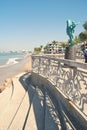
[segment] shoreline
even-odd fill
[[[12,82],[12,79],[19,74],[23,73],[24,72],[30,72],[32,68],[31,65],[31,55],[27,55],[29,56],[23,57],[25,58],[21,60],[17,63],[12,65],[8,65],[0,66],[0,76],[1,74],[0,79],[0,94],[5,88],[10,86]]]
[[[1,68],[7,67],[15,64],[20,62],[20,61],[24,59],[24,57],[20,58],[9,58],[7,62],[5,64],[1,64],[0,67]],[[25,58],[26,58],[26,57],[25,56]]]

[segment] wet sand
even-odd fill
[[[9,85],[7,84],[10,84],[12,82],[12,78],[18,74],[25,72],[27,72],[31,71],[31,56],[30,55],[24,58],[25,59],[20,60],[20,62],[13,65],[0,67],[0,91],[1,93],[4,89],[5,88]]]

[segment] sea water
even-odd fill
[[[18,59],[22,59],[24,55],[24,53],[14,52],[3,52],[5,53],[0,53],[0,66],[4,65],[13,64],[18,62]]]

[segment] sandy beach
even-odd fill
[[[28,72],[31,71],[31,55],[27,56],[23,59],[19,61],[21,62],[8,66],[6,66],[0,67],[0,92],[1,92],[7,87],[9,87],[12,82],[12,78],[13,78],[17,75],[24,72]]]

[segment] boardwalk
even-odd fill
[[[51,100],[52,98],[44,88],[40,88],[37,86],[32,86],[29,81],[28,76],[31,74],[27,73],[26,74],[18,75],[15,77],[14,77],[12,85],[8,88],[5,89],[0,95],[0,130],[39,130],[67,130],[65,129],[69,130],[74,129],[78,128],[79,129],[79,125],[78,122],[76,128],[75,128],[73,124],[66,115],[63,111],[62,106],[61,107],[60,103],[56,102],[55,99]],[[55,103],[51,102],[54,100]],[[55,104],[57,104],[57,109]],[[73,120],[74,122],[74,119]]]
[[[0,92],[0,130],[84,130],[82,129],[86,130],[87,128],[87,117],[85,116],[83,116],[82,112],[75,106],[74,102],[70,101],[58,88],[53,86],[53,88],[51,88],[52,85],[48,83],[49,79],[43,76],[43,79],[37,72],[36,74],[33,72],[29,73],[25,72],[27,73],[22,73],[13,78],[12,79],[11,85],[6,88],[1,94]],[[84,108],[86,108],[87,104],[87,103],[85,103]],[[40,68],[36,70],[40,70],[42,68]],[[47,75],[47,70],[46,73]],[[86,81],[85,84],[86,86]]]
[[[61,127],[59,122],[60,122],[54,110],[55,109],[52,105],[49,100],[45,101],[44,95],[43,95],[42,91],[38,88],[33,87],[32,85],[27,85],[24,81],[23,83],[24,77],[19,80],[20,75],[13,79],[13,86],[10,87],[5,89],[1,94],[0,97],[0,130],[35,130],[43,130],[45,126],[45,129],[48,130],[48,127],[50,130],[52,129],[57,130],[59,126],[60,127]],[[51,115],[56,116],[56,119],[54,121],[53,119],[50,114],[53,114]],[[49,106],[45,105],[48,104],[49,104]],[[22,83],[24,84],[21,84]],[[50,112],[51,110],[51,113]]]

